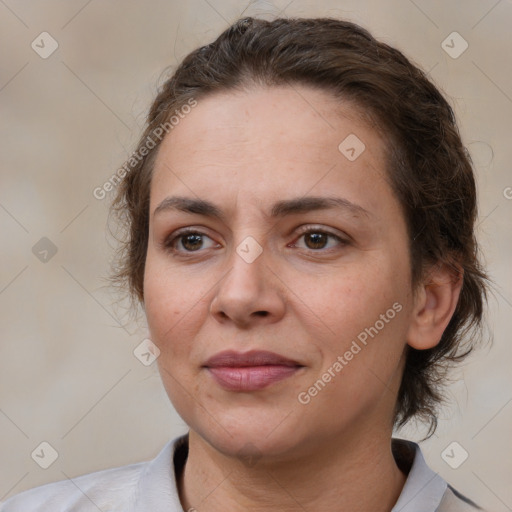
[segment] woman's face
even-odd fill
[[[412,309],[408,240],[404,216],[385,176],[385,144],[375,130],[364,124],[348,104],[343,105],[326,92],[296,85],[292,87],[258,88],[245,92],[221,92],[202,99],[165,138],[160,148],[151,185],[149,239],[144,281],[145,307],[151,338],[161,351],[158,363],[164,386],[175,408],[189,426],[210,444],[228,455],[248,450],[277,457],[321,448],[322,444],[390,431],[403,364],[402,356]],[[255,351],[273,352],[259,356]]]

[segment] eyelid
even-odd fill
[[[330,228],[328,228],[322,225],[312,224],[307,224],[302,226],[297,229],[299,230],[298,234],[301,235],[305,233],[312,232],[316,232],[316,231],[331,235],[338,238],[342,239],[346,238],[348,242],[349,236],[345,233],[340,231],[336,231]]]

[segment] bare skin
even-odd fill
[[[253,88],[244,92],[222,92],[202,99],[163,141],[155,165],[150,198],[150,231],[144,281],[145,307],[151,339],[160,348],[159,369],[169,398],[190,429],[189,456],[178,485],[183,508],[207,512],[244,510],[389,512],[398,499],[406,478],[397,466],[391,451],[393,410],[402,374],[406,344],[422,350],[437,344],[454,311],[461,287],[443,267],[433,269],[429,279],[413,295],[406,224],[400,205],[389,184],[385,168],[385,142],[375,129],[366,124],[350,104],[342,104],[325,92],[297,85],[292,87]],[[204,366],[208,357],[225,350],[269,350],[298,362],[302,366],[290,376],[255,391],[227,391]],[[344,198],[343,206],[290,212],[277,218],[270,215],[275,202],[308,196]],[[222,212],[222,218],[168,208],[154,211],[169,196],[208,200]],[[337,147],[351,133],[366,145],[364,151],[352,162]],[[358,336],[371,326],[378,331],[356,354],[345,356]],[[261,253],[251,263],[241,256],[260,247]],[[177,233],[185,227],[193,228],[195,235]],[[308,391],[321,378],[326,386]],[[334,365],[341,355],[344,362],[341,370]]]

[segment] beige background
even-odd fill
[[[154,364],[146,368],[132,353],[145,336],[144,325],[128,324],[105,283],[112,242],[106,237],[107,200],[96,200],[91,192],[107,180],[133,148],[162,71],[198,45],[209,42],[241,14],[250,2],[229,0],[155,1],[0,1],[1,84],[0,223],[2,250],[0,277],[1,344],[0,349],[0,501],[30,487],[101,469],[153,458],[168,440],[187,429],[170,405]],[[477,165],[481,219],[478,230],[489,269],[498,286],[489,311],[490,330],[495,334],[493,348],[480,350],[455,377],[450,389],[453,403],[444,410],[436,436],[422,444],[429,465],[462,492],[495,512],[512,509],[512,453],[511,430],[512,419],[511,352],[512,284],[510,268],[512,202],[511,143],[512,90],[511,55],[512,2],[508,0],[434,1],[319,1],[287,0],[253,2],[245,14],[300,16],[339,16],[361,23],[382,40],[396,46],[427,71],[450,98],[460,120],[462,135]],[[32,460],[31,453],[45,440],[58,451],[58,459],[45,471]],[[454,440],[470,454],[458,469],[450,468],[440,454]],[[42,31],[49,32],[60,47],[44,60],[30,46]],[[470,44],[467,50],[455,60],[440,45],[455,30]],[[31,248],[44,236],[57,247],[57,253],[45,263],[34,255]],[[416,441],[421,434],[413,427],[399,434]]]

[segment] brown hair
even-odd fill
[[[394,417],[396,427],[414,417],[429,421],[431,434],[437,426],[436,405],[443,400],[442,388],[446,369],[470,353],[482,324],[483,308],[486,297],[487,277],[479,262],[474,229],[477,216],[476,189],[470,156],[461,141],[452,109],[443,96],[420,69],[411,63],[400,51],[376,40],[364,29],[352,23],[330,18],[265,20],[244,18],[232,25],[213,42],[190,53],[161,88],[149,111],[146,128],[136,151],[138,155],[158,127],[164,125],[184,105],[214,92],[245,88],[252,84],[272,85],[303,84],[322,89],[355,105],[373,120],[373,124],[390,143],[387,166],[390,183],[402,206],[409,232],[412,279],[413,288],[425,279],[425,271],[431,264],[448,264],[458,273],[463,272],[463,284],[457,307],[438,345],[431,349],[419,351],[409,347]],[[143,303],[143,278],[148,239],[150,186],[153,166],[160,142],[135,164],[121,183],[111,211],[117,214],[125,231],[112,278],[113,283],[126,285],[133,301]]]

